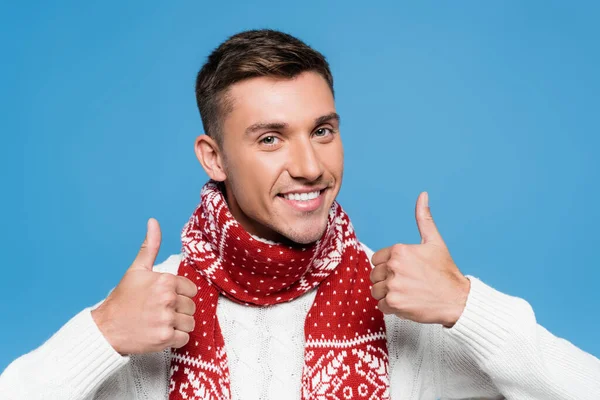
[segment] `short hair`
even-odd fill
[[[197,75],[195,89],[196,98],[205,133],[216,141],[220,147],[223,142],[222,122],[227,113],[231,111],[232,104],[227,97],[227,89],[235,83],[249,78],[267,76],[292,78],[306,71],[313,71],[318,73],[325,79],[333,94],[333,79],[328,63],[323,55],[300,40],[290,35],[279,31],[268,29],[243,31],[230,37],[211,53]]]

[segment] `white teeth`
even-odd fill
[[[294,193],[284,194],[283,197],[289,200],[300,201],[306,201],[314,199],[318,197],[320,193],[320,191],[314,191],[316,192],[304,193]]]

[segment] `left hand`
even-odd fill
[[[391,314],[420,323],[438,323],[450,329],[462,315],[470,288],[470,281],[459,270],[452,258],[433,220],[428,203],[428,194],[424,192],[418,197],[415,211],[418,228],[422,239],[421,244],[412,245],[406,244],[398,244],[376,251],[371,260],[374,267],[370,275],[372,285],[371,294],[378,302],[378,308],[385,314]]]

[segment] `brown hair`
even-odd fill
[[[305,71],[315,71],[324,77],[333,93],[333,79],[328,63],[323,55],[295,37],[285,33],[268,29],[244,31],[229,38],[210,54],[207,61],[197,75],[195,90],[196,98],[205,132],[221,146],[223,141],[222,120],[226,113],[230,112],[232,106],[226,95],[228,87],[235,83],[252,77],[269,76],[292,78]]]

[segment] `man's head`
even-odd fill
[[[210,178],[224,183],[229,206],[233,215],[249,233],[271,240],[310,243],[319,239],[326,228],[328,211],[340,189],[343,171],[343,150],[339,134],[339,118],[336,113],[333,94],[333,79],[327,62],[322,55],[294,37],[273,30],[259,30],[239,33],[220,45],[210,56],[198,75],[196,83],[196,96],[206,135],[196,138],[196,155]]]

